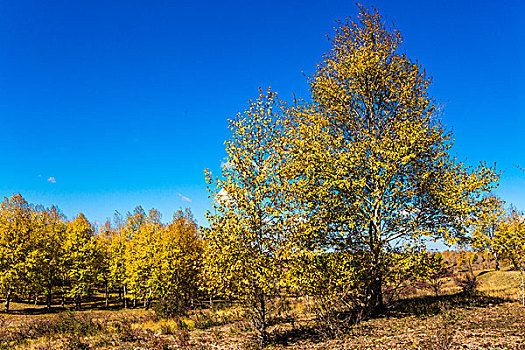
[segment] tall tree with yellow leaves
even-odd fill
[[[135,307],[137,299],[143,299],[146,305],[148,299],[152,298],[153,282],[153,273],[155,265],[155,258],[156,252],[159,248],[160,235],[163,229],[163,225],[161,222],[161,213],[154,209],[151,209],[147,216],[142,207],[138,206],[133,213],[128,213],[125,229],[126,235],[128,239],[125,252],[125,277],[126,293],[133,295],[133,303]]]
[[[109,288],[117,289],[119,294],[119,298],[123,303],[123,307],[127,309],[127,301],[125,279],[126,281],[126,248],[128,244],[128,237],[125,230],[122,216],[119,212],[115,212],[112,224],[108,222],[104,227],[103,241],[107,244],[108,266],[108,280]]]
[[[39,233],[35,244],[37,248],[35,256],[35,273],[32,279],[36,281],[41,281],[41,285],[46,293],[46,303],[48,310],[51,306],[53,289],[58,286],[62,286],[62,295],[64,292],[64,287],[66,271],[66,253],[64,249],[66,241],[66,219],[56,206],[49,208],[37,207],[36,216],[36,221],[38,232]]]
[[[95,229],[81,212],[78,216],[67,224],[66,235],[65,250],[67,258],[67,272],[70,288],[68,295],[74,299],[77,308],[81,307],[82,297],[91,295],[96,285],[99,272],[101,255],[95,237]]]
[[[453,242],[464,238],[467,219],[484,191],[492,189],[497,178],[495,171],[482,165],[476,168],[466,166],[449,155],[453,136],[443,128],[437,116],[437,110],[428,90],[431,80],[422,67],[402,52],[402,36],[398,31],[385,25],[380,14],[361,7],[357,21],[340,22],[332,41],[333,47],[325,56],[311,80],[312,103],[295,109],[295,159],[297,196],[302,197],[304,217],[310,228],[303,231],[303,241],[310,242],[315,249],[322,247],[327,251],[352,251],[366,254],[368,263],[363,304],[366,314],[376,314],[383,309],[382,285],[388,269],[386,255],[392,245],[403,242],[412,246],[419,244],[421,236],[431,236]]]
[[[14,293],[27,291],[30,282],[27,277],[32,266],[31,261],[27,258],[34,254],[35,248],[34,243],[37,238],[33,207],[19,194],[15,194],[9,198],[5,197],[0,206],[0,292],[5,298],[4,312],[9,312],[10,301]]]
[[[207,171],[207,182],[215,185],[211,192],[213,203],[213,211],[208,213],[210,228],[204,231],[206,250],[206,273],[209,289],[220,295],[236,298],[250,307],[253,313],[253,320],[258,331],[261,345],[267,341],[267,320],[271,307],[271,300],[280,293],[284,284],[284,268],[288,252],[286,248],[288,244],[285,214],[287,205],[282,193],[287,181],[281,169],[283,160],[279,151],[283,137],[283,125],[279,116],[282,112],[283,105],[274,92],[269,91],[265,93],[261,92],[260,97],[251,103],[249,108],[229,123],[233,136],[226,142],[227,162],[222,171],[222,177],[215,181]]]
[[[98,280],[104,287],[105,306],[109,307],[109,300],[111,289],[118,289],[120,292],[121,285],[120,281],[114,273],[115,269],[118,271],[119,263],[119,234],[116,229],[112,226],[110,221],[108,219],[104,225],[99,228],[99,233],[96,237],[99,253],[100,251],[101,257],[100,262],[101,264],[98,276]]]

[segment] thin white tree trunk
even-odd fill
[[[307,293],[306,297],[307,305],[307,311],[309,314],[310,310],[310,303],[309,296]]]
[[[6,298],[6,299],[4,307],[4,312],[7,313],[9,312],[9,310],[11,298],[12,292],[10,287],[9,289]]]

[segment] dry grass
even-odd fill
[[[515,299],[517,300],[521,298],[521,275],[519,271],[511,271],[508,270],[504,271],[483,271],[478,274],[478,279],[481,283],[479,290],[488,295],[505,298]]]
[[[280,314],[275,314],[270,321],[270,349],[423,349],[525,349],[525,311],[516,300],[521,296],[521,277],[517,271],[480,271],[478,275],[482,296],[466,297],[457,294],[434,297],[428,292],[420,291],[408,299],[395,302],[383,317],[361,322],[336,332],[326,332],[307,307],[305,298],[288,299]],[[159,319],[152,312],[141,309],[115,310],[95,310],[47,313],[42,306],[23,311],[24,304],[15,305],[15,314],[0,317],[0,348],[9,349],[233,349],[253,349],[257,347],[246,311],[237,306],[214,309],[197,310],[184,317],[172,319]],[[458,288],[449,280],[443,289],[449,293],[457,292]]]
[[[350,329],[347,333],[335,339],[325,339],[316,343],[306,340],[302,340],[288,346],[289,349],[431,349],[525,349],[525,312],[514,303],[507,303],[502,305],[487,307],[469,307],[446,310],[436,315],[422,316],[408,315],[380,318],[364,322]]]

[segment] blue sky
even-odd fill
[[[200,224],[206,224],[204,213],[210,207],[203,170],[208,167],[217,175],[225,154],[223,142],[228,138],[227,120],[246,107],[249,99],[257,96],[258,88],[270,86],[286,101],[293,95],[308,98],[307,78],[330,45],[324,34],[332,34],[335,20],[357,15],[357,8],[352,1],[200,1],[19,1],[0,2],[0,175],[0,197],[19,192],[30,202],[58,206],[70,218],[82,211],[91,221],[102,222],[116,210],[125,213],[140,204],[146,209],[156,207],[167,221],[178,208],[190,207]],[[525,134],[525,94],[522,87],[525,76],[525,6],[519,1],[385,1],[361,1],[377,7],[388,23],[394,23],[404,36],[406,53],[421,63],[435,79],[431,92],[445,107],[444,124],[455,133],[454,153],[472,166],[484,160],[504,171],[498,195],[525,210],[525,173],[518,170],[515,165],[525,166],[524,138]]]

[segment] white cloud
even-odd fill
[[[190,203],[193,201],[189,198],[185,196],[180,193],[176,193],[176,195],[180,197],[182,201],[184,201]]]
[[[54,177],[50,177],[46,180],[51,183],[56,183],[56,181]]]
[[[218,202],[222,202],[221,201],[226,203],[230,201],[231,200],[230,196],[229,196],[227,191],[223,188],[221,188],[221,190],[217,193],[216,198]]]
[[[227,157],[226,157],[222,159],[220,164],[221,168],[226,169],[231,169],[232,166],[230,162],[228,160],[227,162]]]

